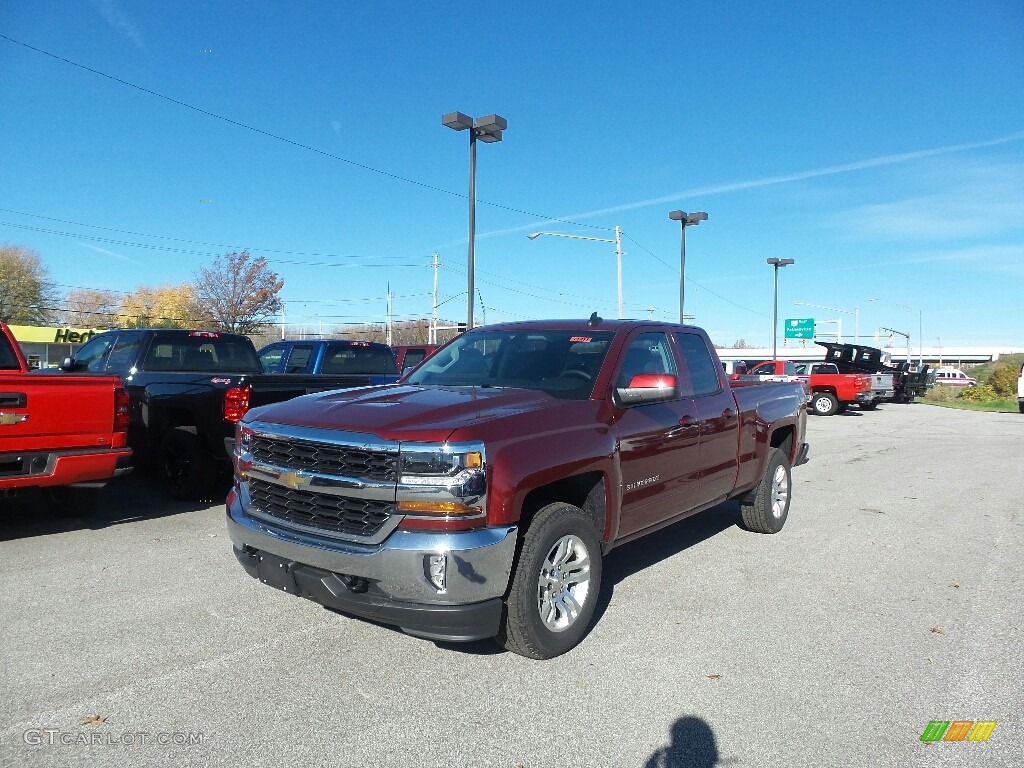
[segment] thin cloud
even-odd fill
[[[79,242],[78,245],[102,254],[111,256],[124,261],[141,266],[142,266],[142,263],[136,260],[121,254],[96,246],[85,243]]]
[[[141,50],[145,50],[146,46],[141,34],[122,9],[116,0],[93,0],[93,4],[100,12],[107,24],[126,38]]]
[[[935,148],[881,156],[853,162],[786,174],[700,187],[648,199],[590,211],[567,214],[557,218],[569,220],[591,218],[694,198],[740,191],[859,171],[917,160],[990,147],[1024,140],[1024,130],[985,141],[951,145]],[[477,238],[483,238],[534,230],[550,223],[550,220],[541,220],[529,224],[477,234]]]

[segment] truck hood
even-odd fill
[[[416,439],[441,442],[460,429],[518,414],[564,406],[568,402],[535,390],[476,387],[443,388],[408,385],[363,388],[306,395],[288,401],[251,410],[244,419],[316,428],[368,433],[390,440]]]

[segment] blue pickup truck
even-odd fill
[[[351,375],[370,376],[370,384],[382,384],[396,381],[399,373],[393,351],[387,345],[375,342],[342,340],[304,340],[274,342],[260,349],[258,355],[265,373]]]

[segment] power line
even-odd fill
[[[182,107],[261,135],[382,176],[433,191],[460,198],[468,198],[466,194],[456,192],[424,182],[379,169],[256,127],[193,105],[131,82],[15,39],[0,33],[0,38],[12,43],[61,62]],[[476,203],[540,219],[593,229],[603,230],[608,228],[545,215],[477,198]]]

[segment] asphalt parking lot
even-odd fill
[[[580,647],[550,662],[529,661],[486,643],[443,646],[343,616],[260,585],[245,574],[230,552],[221,502],[193,505],[165,501],[146,477],[132,476],[109,486],[91,521],[51,519],[31,496],[0,504],[1,626],[0,764],[7,766],[497,766],[508,767],[1020,765],[1024,742],[1024,578],[1021,490],[1024,484],[1024,415],[956,411],[923,405],[888,405],[876,411],[810,419],[811,463],[794,471],[794,500],[785,531],[770,537],[742,531],[736,504],[726,504],[609,554],[598,621]],[[995,720],[989,741],[922,743],[919,737],[932,720]]]

